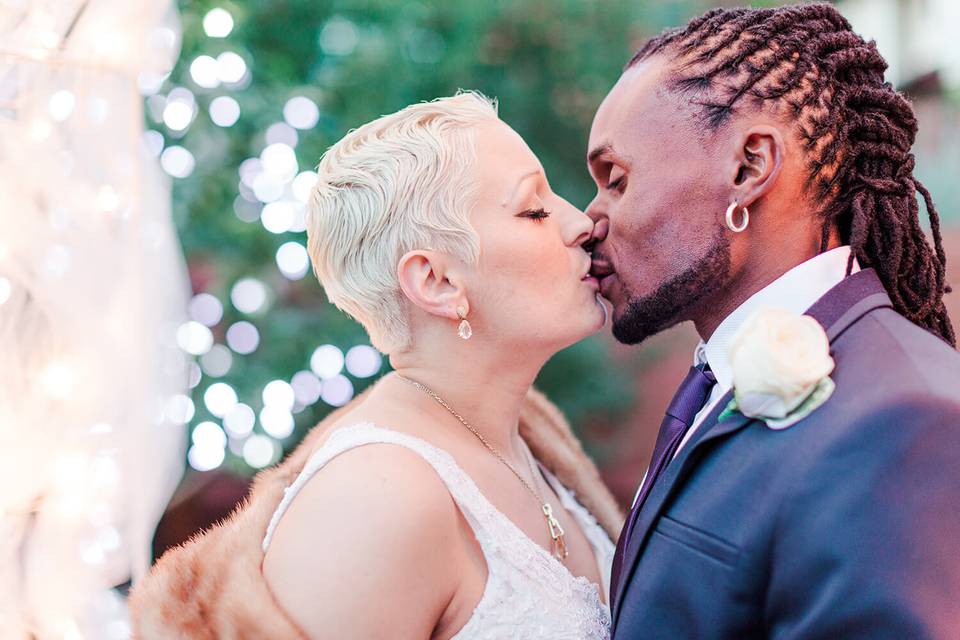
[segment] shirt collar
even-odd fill
[[[718,387],[729,390],[732,386],[732,374],[728,354],[733,338],[742,325],[753,312],[762,307],[774,307],[801,314],[845,278],[847,264],[851,250],[849,246],[842,246],[818,255],[788,271],[768,285],[754,294],[723,320],[708,340],[699,342],[694,355],[694,365],[708,363],[717,380]],[[853,274],[861,269],[854,258]]]

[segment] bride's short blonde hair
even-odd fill
[[[413,249],[429,249],[448,253],[470,263],[479,257],[479,242],[468,216],[479,187],[473,169],[476,160],[475,125],[497,117],[497,103],[476,92],[461,92],[456,95],[413,105],[352,130],[323,154],[318,166],[319,178],[307,205],[308,249],[315,272],[331,302],[363,324],[374,346],[387,355],[409,347],[410,331],[396,270],[400,256]]]

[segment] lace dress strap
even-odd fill
[[[360,446],[377,443],[386,443],[402,446],[418,454],[430,464],[441,478],[470,525],[482,549],[487,550],[493,542],[491,527],[495,525],[495,516],[490,513],[490,506],[472,480],[457,464],[450,454],[419,438],[369,423],[359,423],[338,428],[332,432],[324,444],[312,454],[293,483],[284,490],[284,496],[272,517],[262,543],[262,549],[266,551],[280,520],[297,494],[315,474],[334,458],[342,453]]]

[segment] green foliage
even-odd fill
[[[594,192],[583,161],[592,114],[633,51],[645,37],[667,25],[681,23],[701,8],[694,2],[645,3],[633,1],[563,0],[404,2],[389,0],[253,0],[245,2],[182,2],[183,55],[161,93],[181,85],[195,93],[199,114],[185,135],[148,123],[165,134],[166,144],[182,144],[196,156],[195,172],[174,184],[175,215],[196,291],[209,291],[224,302],[225,317],[213,330],[219,343],[230,323],[246,318],[260,329],[260,347],[249,356],[234,355],[232,369],[221,379],[235,387],[241,400],[259,411],[263,386],[272,379],[288,380],[298,370],[308,369],[310,355],[319,344],[332,343],[344,349],[367,341],[361,328],[327,303],[312,276],[293,282],[280,275],[273,256],[282,242],[305,240],[303,233],[270,234],[257,221],[245,222],[233,213],[238,194],[238,168],[245,159],[257,157],[265,146],[266,128],[282,120],[282,106],[294,95],[308,96],[320,106],[321,119],[311,131],[300,131],[296,150],[301,170],[313,168],[324,150],[353,127],[414,102],[451,94],[465,87],[499,99],[501,116],[525,138],[543,162],[556,192],[583,208]],[[631,399],[628,376],[610,366],[606,344],[595,337],[557,355],[545,368],[537,383],[577,422],[613,420]],[[250,81],[238,87],[203,89],[191,81],[190,64],[198,55],[216,56],[225,51],[239,52],[250,68]],[[269,307],[250,317],[230,306],[230,288],[243,277],[256,277],[272,291]],[[211,100],[220,95],[232,95],[241,105],[241,118],[230,128],[217,127],[207,114]],[[207,38],[202,25],[204,15],[217,5],[230,11],[236,23],[226,39]],[[331,408],[320,401],[297,414],[297,431],[282,444],[288,450]],[[203,406],[203,392],[213,379],[205,375],[193,392],[197,411],[193,423],[212,418]],[[240,456],[228,456],[227,464],[244,472],[251,472]],[[352,379],[358,391],[371,381]]]

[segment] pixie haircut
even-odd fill
[[[330,301],[365,326],[373,345],[387,355],[410,347],[410,328],[397,275],[398,260],[407,252],[418,249],[439,251],[473,264],[479,259],[479,242],[468,216],[480,188],[473,171],[476,160],[476,124],[497,119],[497,103],[476,92],[461,92],[456,95],[414,105],[375,120],[347,134],[323,154],[318,166],[318,179],[307,206],[308,249],[313,268]]]

